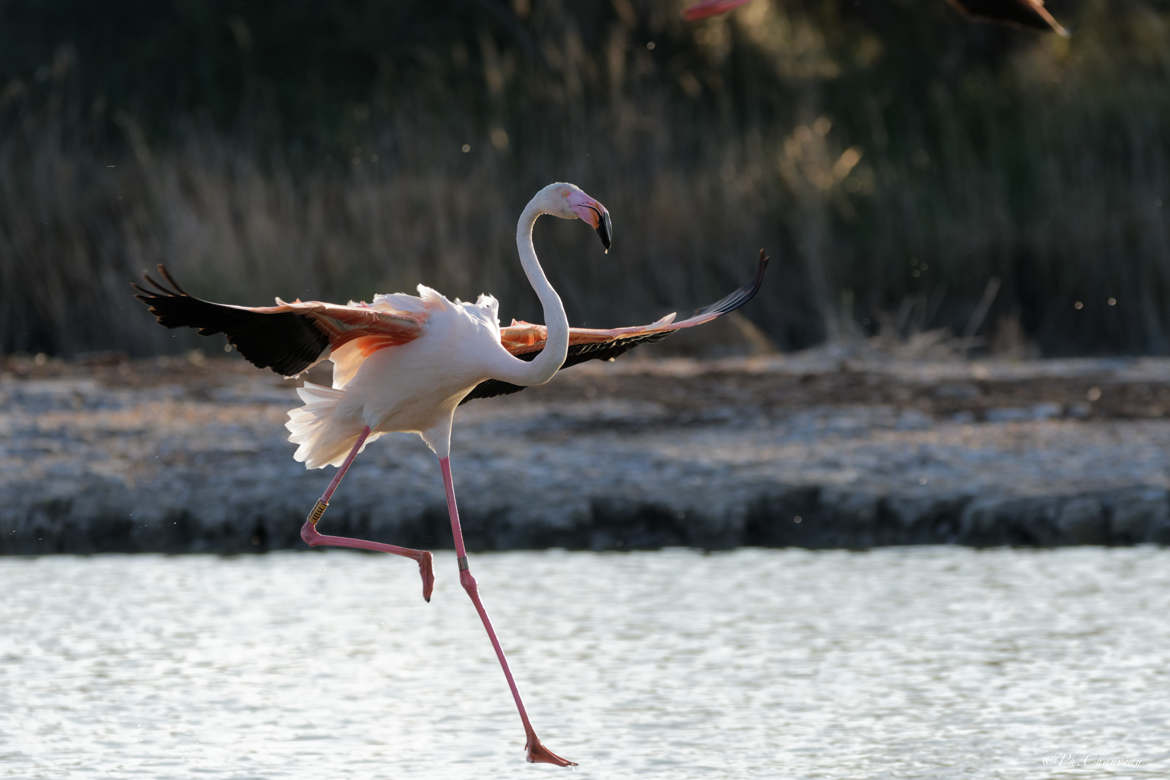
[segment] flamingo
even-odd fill
[[[974,19],[1011,24],[1038,30],[1055,32],[1063,37],[1069,37],[1069,32],[1044,8],[1044,0],[946,0],[950,5],[960,12]],[[751,1],[749,0],[705,0],[682,10],[683,19],[692,21],[726,13]]]
[[[368,443],[389,432],[416,432],[439,459],[461,584],[476,609],[505,676],[525,732],[527,760],[564,766],[575,765],[544,747],[532,727],[513,676],[470,571],[458,513],[450,463],[450,436],[456,407],[467,400],[509,393],[549,382],[561,367],[592,359],[611,359],[635,346],[710,321],[745,304],[759,290],[768,259],[761,249],[755,280],[688,318],[676,322],[672,313],[648,325],[607,329],[570,328],[562,302],[543,272],[532,242],[532,230],[540,215],[582,220],[595,229],[608,253],[613,231],[607,208],[573,184],[553,183],[540,190],[523,209],[517,224],[516,241],[521,265],[543,308],[545,326],[515,321],[501,329],[496,298],[483,293],[474,304],[450,299],[420,283],[417,296],[401,293],[375,295],[371,303],[332,304],[314,301],[276,301],[276,306],[252,307],[214,303],[189,295],[160,264],[161,282],[146,274],[133,287],[159,323],[169,328],[191,327],[206,335],[221,333],[253,364],[293,378],[325,358],[333,362],[332,388],[306,382],[297,391],[304,405],[289,411],[289,440],[298,445],[293,457],[310,469],[337,466],[338,470],[302,525],[301,537],[309,546],[337,546],[385,552],[417,561],[425,600],[429,602],[434,584],[432,553],[369,540],[320,534],[317,527],[346,471]]]

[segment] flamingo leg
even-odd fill
[[[504,653],[480,598],[476,581],[470,572],[455,498],[449,457],[441,457],[440,461],[460,575],[460,582],[470,597],[487,633],[501,666],[516,704],[526,735],[527,758],[529,762],[551,763],[560,766],[576,766],[575,762],[569,761],[553,753],[542,745],[531,725]]]
[[[349,537],[322,535],[317,530],[317,524],[328,507],[330,498],[337,488],[346,472],[352,464],[359,450],[372,431],[366,426],[340,468],[308,516],[301,530],[301,537],[309,546],[331,546],[370,550],[411,558],[418,563],[423,585],[423,597],[429,603],[434,584],[433,557],[431,552]]]

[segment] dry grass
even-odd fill
[[[97,108],[74,93],[75,62],[63,48],[40,82],[4,92],[5,129],[0,145],[0,351],[79,352],[109,348],[138,354],[191,348],[197,337],[158,329],[128,293],[127,280],[163,260],[192,291],[223,300],[260,303],[268,296],[344,299],[426,283],[466,299],[488,289],[502,298],[502,315],[538,319],[541,313],[514,260],[514,220],[530,193],[552,179],[574,180],[611,207],[616,227],[615,249],[608,257],[579,226],[541,223],[536,244],[575,324],[606,325],[652,318],[671,308],[703,305],[744,280],[761,245],[776,258],[765,292],[745,314],[781,347],[872,335],[892,320],[899,335],[943,329],[962,341],[1037,343],[1047,352],[1166,351],[1170,346],[1170,229],[1164,199],[1170,187],[1169,15],[1141,2],[1121,11],[1105,0],[1085,0],[1070,20],[1074,37],[1017,37],[999,60],[955,70],[939,44],[920,57],[936,57],[941,74],[913,91],[896,89],[897,51],[862,25],[775,3],[755,3],[726,20],[678,32],[672,8],[627,20],[621,3],[597,46],[570,20],[537,36],[547,71],[534,81],[522,55],[481,34],[477,49],[435,53],[436,74],[474,73],[474,84],[443,91],[431,83],[397,95],[393,110],[362,131],[347,129],[343,155],[317,157],[187,117],[164,136],[145,133],[131,114],[117,115],[119,146],[91,139]],[[686,66],[647,50],[645,37],[691,45]],[[958,35],[1001,35],[965,26]]]

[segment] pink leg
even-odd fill
[[[418,563],[423,583],[423,597],[429,603],[434,582],[433,567],[433,557],[430,552],[348,537],[323,535],[318,532],[316,526],[329,504],[329,500],[352,463],[361,447],[371,432],[367,425],[363,430],[357,441],[327,488],[318,501],[306,520],[301,530],[301,538],[311,546],[333,546],[378,551],[411,558]]]
[[[563,766],[577,765],[554,754],[541,744],[529,720],[503,651],[479,596],[476,582],[469,569],[454,492],[449,458],[443,457],[440,461],[460,575],[460,582],[470,597],[481,619],[500,663],[514,699],[526,734],[526,746],[529,762],[543,762]]]

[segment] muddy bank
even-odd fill
[[[1108,360],[921,363],[820,353],[707,362],[678,359],[579,366],[548,385],[506,398],[475,401],[461,408],[454,438],[453,463],[468,544],[473,550],[545,547],[621,549],[682,545],[716,549],[742,545],[837,547],[930,543],[1039,545],[1169,543],[1170,534],[1170,360]],[[114,358],[67,364],[5,359],[0,382],[0,553],[120,551],[235,552],[299,547],[298,528],[333,471],[306,471],[292,459],[282,422],[295,399],[291,384],[238,361],[192,357],[128,363]],[[322,529],[414,546],[450,547],[441,483],[435,459],[416,437],[385,437],[363,453],[334,500]]]

